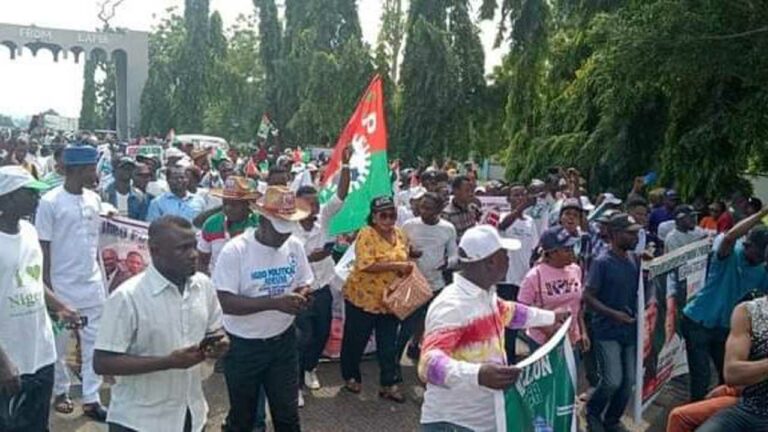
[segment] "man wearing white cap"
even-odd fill
[[[33,214],[37,205],[39,192],[48,189],[47,183],[36,181],[30,173],[21,166],[0,166],[0,242],[3,246],[0,250],[0,431],[42,431],[48,429],[49,407],[53,386],[56,351],[51,322],[46,307],[54,311],[59,319],[71,323],[79,322],[78,314],[65,306],[53,296],[43,283],[41,271],[43,263],[43,256],[34,226],[23,219]]]
[[[422,431],[490,432],[496,430],[494,397],[497,390],[503,390],[513,385],[521,370],[507,364],[504,346],[504,328],[509,327],[518,329],[551,325],[565,320],[569,314],[562,312],[552,312],[502,300],[496,296],[495,285],[506,277],[509,264],[507,251],[520,249],[521,245],[517,239],[502,239],[494,226],[482,225],[468,229],[459,243],[459,256],[464,265],[463,270],[455,275],[454,283],[445,288],[430,306],[426,320],[426,329],[418,371],[421,379],[427,383],[421,417]]]
[[[310,214],[296,199],[295,194],[285,186],[268,186],[264,197],[252,206],[261,216],[257,230],[247,231],[226,244],[221,251],[212,277],[224,314],[224,327],[231,341],[230,349],[223,361],[230,402],[230,409],[224,430],[232,432],[250,432],[253,428],[260,390],[264,387],[269,403],[274,429],[279,432],[300,430],[298,407],[298,355],[296,345],[295,316],[307,309],[313,274],[302,243],[291,234],[299,229],[298,222]]]

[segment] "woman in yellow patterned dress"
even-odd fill
[[[399,363],[396,357],[396,339],[400,320],[389,312],[383,302],[384,292],[398,276],[404,276],[411,272],[413,264],[408,261],[409,249],[406,236],[395,224],[397,217],[396,207],[391,197],[377,197],[371,203],[371,209],[368,226],[359,231],[355,245],[356,261],[343,289],[345,304],[345,319],[341,353],[341,368],[346,390],[358,394],[361,390],[360,360],[372,332],[375,331],[377,354],[380,371],[380,397],[397,402],[404,402],[405,398],[396,385],[400,382]]]

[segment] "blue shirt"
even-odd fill
[[[132,219],[144,221],[146,219],[149,205],[153,198],[151,194],[145,194],[132,186],[128,195],[128,217]],[[117,199],[117,193],[114,179],[104,188],[102,195],[102,201],[107,202],[116,207],[118,206]]]
[[[188,193],[184,198],[180,198],[171,192],[166,192],[152,200],[148,208],[146,220],[150,223],[161,216],[168,215],[173,215],[181,217],[191,222],[197,215],[203,211],[205,207],[205,203],[203,199],[195,194]]]
[[[637,295],[640,273],[639,261],[636,255],[630,252],[627,257],[621,257],[611,250],[607,250],[593,260],[587,279],[587,289],[591,291],[600,302],[612,309],[624,312],[633,317],[637,317]],[[591,319],[592,337],[597,340],[615,340],[627,344],[636,344],[636,324],[622,324],[610,317],[594,312]]]
[[[733,309],[750,291],[755,290],[764,293],[768,290],[768,275],[764,264],[750,265],[744,255],[744,247],[742,241],[738,241],[730,255],[722,259],[717,256],[717,251],[725,235],[721,234],[715,240],[713,244],[713,256],[710,261],[707,277],[704,285],[687,304],[683,313],[692,320],[708,328],[730,328],[730,320]]]
[[[661,206],[652,210],[652,211],[649,217],[649,231],[656,235],[659,225],[663,222],[675,219],[673,211],[668,210],[666,206]]]

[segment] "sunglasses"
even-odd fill
[[[382,212],[376,213],[376,214],[378,218],[386,220],[387,219],[392,220],[396,220],[398,215],[394,212],[390,211],[387,212]]]

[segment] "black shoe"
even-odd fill
[[[90,404],[83,404],[83,415],[91,419],[101,423],[105,423],[107,419],[107,409],[99,403],[94,403]]]
[[[587,428],[587,432],[608,432],[603,425],[602,420],[596,417],[591,415],[586,415]]]

